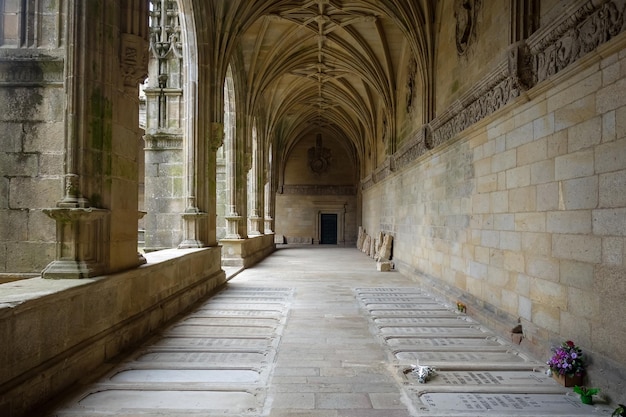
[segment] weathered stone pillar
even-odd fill
[[[259,137],[256,123],[253,122],[252,133],[252,153],[251,191],[251,211],[249,219],[250,223],[250,235],[257,236],[263,234],[264,230],[264,182],[265,184],[263,141]]]
[[[67,97],[66,124],[64,194],[55,208],[43,210],[57,222],[57,258],[45,268],[41,275],[47,278],[82,278],[131,268],[145,261],[137,252],[138,196],[138,142],[141,136],[138,124],[138,85],[147,75],[148,6],[144,1],[132,0],[121,6],[113,2],[94,3],[68,2],[68,38],[66,74],[66,93]],[[119,30],[119,36],[106,36],[112,31]]]
[[[269,179],[265,184],[264,188],[265,190],[264,199],[265,197],[265,216],[264,214],[265,222],[264,226],[265,228],[264,234],[274,234],[274,221],[273,217],[274,209],[274,201],[276,201],[272,198],[271,187],[271,182]]]

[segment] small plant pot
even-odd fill
[[[588,395],[581,395],[580,398],[582,403],[585,404],[591,405],[593,404],[593,400],[592,396]]]

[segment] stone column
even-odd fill
[[[256,124],[253,124],[252,131],[252,150],[251,195],[251,211],[249,219],[250,221],[250,235],[257,236],[263,234],[264,228],[264,185],[265,181],[263,157],[264,159],[262,140],[259,139]]]
[[[238,174],[239,170],[240,158],[238,157],[240,149],[240,143],[237,129],[232,129],[232,125],[236,122],[231,118],[237,115],[231,114],[228,115],[229,125],[225,128],[230,128],[224,145],[227,160],[226,169],[228,195],[227,212],[225,217],[227,231],[225,239],[241,239],[246,237],[245,232],[241,233],[241,229],[242,218],[239,207],[238,190],[241,186],[241,179]]]
[[[147,251],[176,247],[183,238],[182,224],[180,214],[186,206],[183,178],[185,157],[184,150],[185,145],[183,128],[186,111],[184,107],[183,72],[183,54],[179,13],[176,0],[151,0],[150,55],[148,84],[144,90],[146,97],[145,171],[145,205],[147,212],[145,220],[145,246]]]
[[[66,59],[66,122],[64,194],[55,207],[43,211],[57,222],[57,257],[41,272],[45,278],[82,278],[135,267],[145,261],[137,253],[138,195],[138,142],[140,138],[138,123],[138,85],[147,75],[148,4],[140,0],[130,0],[122,6],[112,2],[97,3],[69,2],[67,19],[68,43]],[[112,31],[119,31],[119,36],[105,36]],[[111,26],[111,22],[119,22],[119,27]]]

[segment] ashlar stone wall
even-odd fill
[[[548,357],[550,346],[571,338],[593,359],[589,369],[590,384],[601,387],[616,400],[624,401],[624,378],[626,371],[626,320],[626,131],[626,36],[622,34],[553,77],[531,89],[508,105],[465,130],[442,146],[418,158],[415,162],[363,192],[363,225],[367,230],[391,232],[394,236],[394,261],[400,270],[451,301],[464,300],[468,311],[504,333],[520,319],[524,333],[522,345],[541,357]]]
[[[46,1],[25,3],[26,10],[21,10],[18,1],[0,2],[0,101],[1,105],[0,118],[0,282],[39,273],[55,256],[55,224],[41,211],[62,195],[63,185],[64,112],[66,104],[63,86],[64,51],[65,41],[61,27],[63,8],[58,2]]]
[[[357,231],[357,210],[356,167],[345,147],[332,137],[312,135],[303,139],[295,145],[286,163],[283,180],[276,195],[276,235],[283,236],[287,243],[320,243],[320,214],[337,214],[338,228],[338,244],[352,245],[356,243]]]

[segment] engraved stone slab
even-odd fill
[[[160,340],[152,346],[158,348],[187,347],[229,348],[243,349],[250,348],[263,348],[270,344],[270,340],[267,338],[246,338],[242,337],[236,338],[213,338],[209,337],[199,338],[177,337],[172,338],[168,337]]]
[[[270,335],[274,333],[274,329],[260,326],[256,327],[250,326],[217,326],[195,325],[187,325],[183,324],[174,327],[166,334],[171,335],[206,335],[204,336],[213,335],[249,335],[253,336],[264,335]]]
[[[424,309],[431,310],[448,310],[447,308],[439,304],[433,303],[428,304],[424,303],[416,304],[418,303],[372,303],[370,304],[366,304],[366,308],[374,310],[416,310]]]
[[[276,310],[247,310],[227,309],[221,310],[219,309],[205,308],[204,307],[193,315],[202,316],[229,316],[264,317],[268,317],[277,318],[281,316],[281,312]]]
[[[430,385],[437,384],[470,386],[493,385],[528,386],[533,387],[539,386],[552,387],[555,385],[552,379],[542,372],[522,371],[470,371],[466,372],[460,371],[437,371],[435,375],[428,381]],[[409,372],[405,374],[409,381],[416,384],[419,383],[414,373]]]
[[[378,317],[396,317],[400,316],[404,317],[409,316],[420,316],[455,317],[458,315],[446,309],[441,309],[438,307],[433,307],[429,309],[409,310],[411,309],[397,310],[370,310],[370,315]]]
[[[453,318],[432,318],[410,317],[402,317],[398,318],[375,318],[374,321],[376,324],[385,325],[428,325],[451,326],[457,326],[465,324],[471,325],[472,324],[476,324],[461,317]]]
[[[436,352],[410,351],[402,350],[394,353],[395,357],[400,360],[411,361],[418,361],[423,364],[430,362],[470,362],[474,363],[481,362],[495,363],[525,362],[524,358],[513,353],[503,352]]]
[[[388,293],[392,294],[399,293],[406,294],[410,293],[417,294],[422,294],[421,290],[411,287],[372,287],[368,288],[356,288],[355,291],[360,294],[370,293],[377,294],[384,293]]]
[[[210,301],[211,303],[215,302],[244,303],[252,302],[253,303],[280,303],[285,301],[284,297],[258,297],[242,295],[221,295],[213,297]]]
[[[441,338],[421,337],[417,338],[403,337],[397,338],[391,337],[386,340],[388,344],[392,346],[407,345],[425,347],[431,347],[435,348],[442,347],[454,348],[489,347],[498,347],[503,345],[499,342],[490,338],[481,337],[471,338]]]
[[[368,297],[366,298],[362,298],[363,302],[367,305],[379,303],[404,303],[427,304],[438,304],[435,300],[425,297],[408,297],[404,296],[402,297],[376,297],[372,298]]]
[[[285,306],[281,304],[273,303],[227,303],[222,302],[218,303],[210,303],[203,306],[200,310],[218,310],[253,311],[258,310],[265,311],[280,312],[284,311]]]
[[[260,352],[154,352],[143,355],[136,359],[138,362],[148,362],[189,363],[202,364],[211,363],[215,364],[244,365],[251,365],[260,364],[265,358],[265,354]]]
[[[467,326],[468,327],[390,327],[381,327],[380,330],[382,334],[395,335],[427,334],[448,334],[479,335],[485,335],[485,332],[479,328]]]
[[[582,404],[578,398],[561,394],[480,394],[458,393],[424,393],[419,397],[422,403],[435,410],[466,411],[480,412],[480,415],[518,415],[522,413],[526,415],[544,415],[571,416],[578,415],[587,416],[596,414],[594,407]]]
[[[278,323],[277,320],[269,318],[248,318],[208,317],[190,316],[181,323],[192,325],[211,325],[222,326],[226,325],[239,326],[247,326],[270,327],[275,328]]]
[[[253,409],[258,405],[254,395],[250,393],[241,391],[178,391],[172,390],[168,391],[162,390],[105,390],[90,394],[79,402],[80,406],[104,410],[117,411],[139,409],[186,410],[226,410],[231,413]]]
[[[146,383],[256,383],[259,379],[259,373],[252,370],[236,369],[180,370],[182,369],[155,369],[147,370],[142,369],[138,370],[130,370],[119,372],[112,377],[110,381],[117,382]]]

